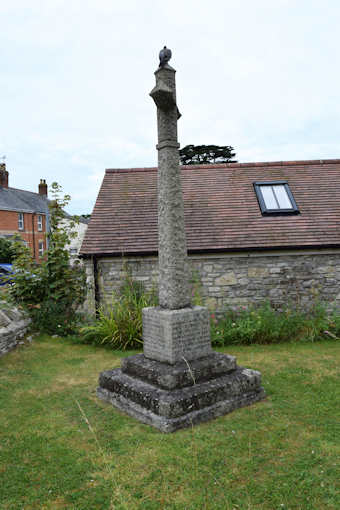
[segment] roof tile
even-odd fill
[[[340,160],[326,160],[220,164],[214,165],[193,165],[182,167],[181,174],[184,202],[188,251],[262,249],[300,246],[340,246]],[[84,255],[97,255],[127,253],[156,253],[158,245],[157,220],[157,168],[138,168],[134,169],[107,169],[81,250]],[[287,180],[300,211],[299,215],[262,217],[253,186],[254,181]]]

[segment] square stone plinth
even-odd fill
[[[172,364],[183,361],[190,361],[205,357],[211,354],[209,311],[203,307],[197,306],[193,307],[174,310],[162,309],[158,307],[151,307],[143,309],[143,329],[144,351],[145,357],[155,360]]]
[[[237,367],[230,370],[230,360],[226,360],[227,372],[208,379],[204,378],[192,385],[169,390],[150,382],[150,377],[147,381],[143,376],[149,376],[148,372],[152,367],[146,366],[146,372],[137,377],[129,372],[129,365],[122,368],[128,372],[117,369],[105,371],[100,374],[97,396],[101,399],[110,403],[115,407],[131,416],[164,432],[172,432],[178,429],[194,425],[228,413],[237,408],[252,404],[264,398],[265,394],[261,384],[261,375],[258,371]],[[163,374],[163,367],[157,369],[158,374]],[[178,366],[179,372],[185,367]]]
[[[122,372],[128,375],[142,380],[153,385],[166,390],[173,390],[195,385],[218,377],[233,372],[236,368],[236,357],[215,352],[212,352],[209,356],[192,361],[189,363],[181,361],[172,365],[148,359],[143,354],[139,354],[122,359]]]

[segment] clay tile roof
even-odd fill
[[[220,164],[182,167],[182,177],[188,250],[192,252],[199,251],[227,251],[303,247],[340,247],[340,160],[326,160]],[[157,253],[157,168],[136,168],[132,169],[107,169],[81,250],[82,255],[129,254]],[[253,186],[254,181],[287,181],[300,211],[300,215],[274,216],[262,216]]]

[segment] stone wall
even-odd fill
[[[0,356],[5,354],[16,346],[20,338],[24,336],[27,330],[30,320],[25,317],[16,309],[5,308],[0,310]]]
[[[84,259],[84,266],[86,274],[87,288],[86,297],[85,302],[81,305],[80,310],[82,312],[87,316],[92,316],[95,312],[95,288],[94,273],[93,258],[89,259]]]
[[[212,310],[220,311],[230,306],[246,305],[267,300],[276,304],[285,303],[290,300],[306,305],[314,300],[316,296],[321,300],[340,307],[340,250],[294,250],[281,252],[275,251],[189,256],[192,276],[192,293],[203,296],[203,303]],[[157,257],[125,257],[123,261],[121,258],[98,258],[98,286],[100,302],[110,301],[112,290],[118,290],[127,268],[134,279],[143,283],[148,291],[157,288],[158,271],[157,270]],[[89,259],[86,264],[90,288],[94,287],[92,265]],[[88,302],[89,309],[94,306],[93,291]]]

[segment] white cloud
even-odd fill
[[[258,0],[198,2],[191,0],[160,3],[152,0],[116,2],[109,0],[86,1],[74,0],[25,1],[14,0],[0,5],[2,24],[0,43],[2,64],[0,86],[2,105],[0,135],[0,152],[7,155],[11,183],[17,187],[35,189],[40,178],[59,181],[72,196],[73,212],[89,212],[92,208],[104,169],[110,167],[151,166],[156,164],[156,114],[154,105],[148,94],[154,84],[153,72],[157,66],[158,50],[166,43],[173,51],[172,65],[177,69],[178,101],[182,117],[179,123],[179,137],[182,145],[189,143],[216,143],[234,145],[239,160],[267,160],[339,157],[340,72],[337,65],[340,40],[338,25],[340,5],[337,1],[301,0]]]

